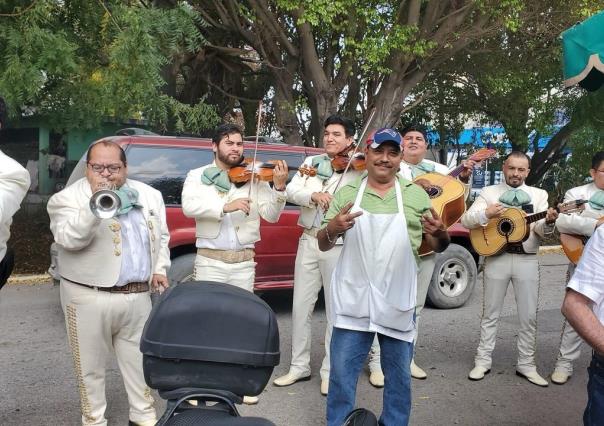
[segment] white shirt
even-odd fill
[[[197,238],[196,243],[196,248],[203,248],[221,250],[231,250],[238,251],[247,248],[253,249],[254,245],[253,243],[242,245],[239,241],[230,213],[225,213],[223,219],[220,224],[220,228],[218,236],[213,239],[201,238]]]
[[[599,226],[595,231],[587,243],[576,269],[567,286],[588,298],[594,302],[593,311],[600,323],[604,324],[604,269],[602,259],[604,259],[604,226]]]
[[[10,236],[10,227],[13,215],[17,212],[23,199],[27,193],[30,185],[30,177],[28,171],[17,162],[0,151],[0,261],[3,259],[6,253],[7,242]]]
[[[151,273],[150,248],[147,225],[143,213],[139,208],[134,208],[124,215],[118,216],[121,226],[122,248],[122,260],[119,277],[116,286],[122,286],[132,282],[145,282],[149,280]]]

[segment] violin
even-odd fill
[[[358,152],[354,152],[355,150],[353,144],[351,144],[343,150],[337,154],[335,156],[331,161],[332,168],[338,173],[342,173],[347,167],[358,171],[362,171],[366,169],[365,157],[364,153]],[[350,166],[347,165],[350,163]]]
[[[273,182],[273,174],[275,166],[278,160],[271,160],[264,162],[257,161],[253,164],[253,158],[246,158],[238,165],[234,166],[229,169],[228,174],[229,178],[232,183],[245,183],[250,181],[253,175],[257,180],[267,182]],[[292,170],[299,171],[299,169],[294,167],[288,166],[288,170]]]

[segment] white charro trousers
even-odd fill
[[[60,290],[61,305],[64,313],[69,344],[72,352],[77,382],[79,390],[83,425],[107,425],[105,414],[106,407],[105,384],[106,366],[111,352],[115,352],[119,368],[123,378],[129,402],[129,419],[134,422],[155,421],[156,415],[153,405],[154,401],[144,379],[142,364],[142,354],[139,348],[142,331],[151,309],[149,292],[128,294],[112,293],[96,290],[61,279]]]
[[[435,265],[435,260],[436,254],[432,253],[421,257],[418,267],[417,287],[416,318],[416,329],[417,331],[414,342],[414,351],[417,344],[417,340],[419,336],[419,325],[421,313],[425,305],[428,291],[431,281]],[[369,367],[370,371],[381,371],[380,358],[380,351],[379,344],[376,337],[372,345],[369,360]]]
[[[569,375],[572,375],[573,371],[573,362],[579,358],[581,351],[582,339],[568,322],[566,319],[564,319],[559,350],[555,366],[555,370],[560,370],[565,372]],[[567,283],[573,275],[575,269],[575,265],[571,263],[568,268],[567,279]]]
[[[496,341],[497,323],[500,316],[509,283],[513,285],[520,325],[517,341],[518,354],[517,369],[520,373],[526,374],[536,371],[535,356],[536,344],[537,313],[539,290],[539,267],[537,254],[517,254],[503,253],[503,254],[486,258],[484,267],[483,284],[484,289],[483,300],[483,309],[480,332],[480,340],[475,359],[475,365],[490,369],[492,362],[492,354]]]
[[[331,278],[341,251],[341,244],[326,252],[319,251],[317,238],[304,232],[300,237],[295,264],[293,305],[292,312],[292,355],[290,365],[290,372],[297,375],[304,376],[310,374],[311,336],[311,330],[312,316],[319,292],[323,287],[327,322],[325,333],[325,355],[323,359],[320,374],[322,380],[329,380],[330,358],[330,345],[332,331],[330,305],[330,286]]]
[[[211,259],[197,254],[195,259],[194,268],[194,277],[196,281],[213,281],[233,285],[252,292],[255,278],[255,272],[256,262],[252,260],[235,263],[226,263],[219,260]]]

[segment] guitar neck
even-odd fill
[[[537,221],[542,219],[546,217],[547,213],[547,211],[543,211],[543,212],[532,214],[525,217],[527,224],[530,224]]]
[[[464,168],[463,164],[461,164],[447,174],[455,179],[464,169]]]

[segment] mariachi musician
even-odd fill
[[[277,222],[286,202],[286,183],[289,169],[283,160],[277,160],[273,172],[273,189],[266,181],[257,181],[252,177],[248,182],[235,184],[230,181],[228,171],[242,163],[244,145],[241,130],[233,124],[223,124],[216,129],[212,144],[215,159],[212,163],[190,171],[185,180],[182,195],[182,206],[184,215],[196,219],[197,253],[194,268],[195,280],[215,281],[230,284],[252,292],[255,278],[254,243],[260,240],[260,217],[269,222]],[[244,404],[257,404],[258,397],[244,396]]]
[[[577,235],[589,238],[593,233],[600,218],[604,217],[604,151],[598,151],[592,158],[590,173],[593,180],[591,183],[570,189],[565,193],[564,202],[580,199],[588,200],[583,211],[561,216],[556,223],[556,227],[560,233]],[[564,320],[562,334],[559,351],[554,370],[551,376],[552,382],[560,385],[567,382],[573,371],[573,361],[579,359],[582,339],[566,320]],[[568,267],[568,280],[572,277],[576,266],[571,262]]]
[[[333,250],[326,252],[320,252],[316,237],[325,213],[329,207],[335,190],[360,176],[361,172],[350,168],[343,174],[334,169],[332,163],[335,157],[350,147],[353,142],[355,128],[353,120],[337,115],[332,115],[327,118],[324,124],[323,142],[325,153],[307,157],[302,166],[314,170],[314,174],[297,174],[287,186],[288,201],[301,206],[298,225],[304,229],[299,241],[294,274],[294,291],[292,317],[292,353],[289,372],[273,381],[275,386],[287,386],[310,378],[311,323],[313,310],[321,288],[323,288],[328,321],[325,334],[325,354],[320,371],[321,379],[320,392],[325,396],[328,392],[330,359],[329,354],[332,328],[330,322],[329,304],[330,282],[341,248],[341,239]]]
[[[165,208],[161,193],[148,185],[128,178],[128,168],[125,153],[118,144],[102,139],[87,150],[86,176],[50,197],[47,207],[51,230],[58,247],[61,278],[60,297],[79,390],[83,425],[107,425],[105,386],[106,364],[113,351],[116,355],[128,396],[130,425],[153,426],[157,420],[150,391],[145,382],[142,367],[142,355],[139,344],[143,328],[151,310],[150,285],[161,292],[168,286],[167,272],[170,267],[169,234],[165,218]],[[102,218],[92,213],[90,201],[93,194],[108,187],[114,187],[121,203],[115,204],[114,217]]]
[[[547,386],[548,382],[538,374],[535,363],[536,341],[536,323],[538,300],[539,277],[537,253],[541,238],[552,233],[558,215],[556,210],[548,207],[548,195],[546,191],[525,185],[525,181],[530,171],[530,158],[524,153],[514,150],[506,158],[503,165],[504,182],[484,188],[478,198],[461,218],[461,222],[466,228],[471,229],[487,225],[490,219],[498,217],[509,207],[521,208],[528,213],[547,211],[546,217],[532,224],[528,239],[522,243],[506,245],[504,253],[485,258],[483,278],[483,310],[481,322],[480,341],[475,358],[475,365],[469,374],[469,380],[481,380],[491,370],[492,354],[496,340],[497,323],[502,309],[505,296],[510,280],[513,284],[520,323],[518,334],[518,359],[516,369],[518,375],[539,386]]]

